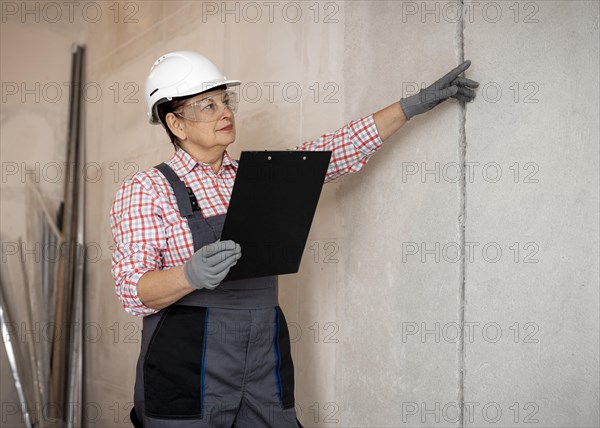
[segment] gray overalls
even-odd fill
[[[264,277],[222,282],[215,290],[203,289],[194,291],[160,312],[143,317],[141,352],[137,361],[134,401],[131,418],[134,425],[146,428],[181,427],[199,428],[204,427],[302,427],[296,418],[294,395],[294,369],[290,351],[289,333],[284,315],[278,304],[278,276]],[[155,166],[169,181],[175,193],[180,215],[186,218],[193,235],[194,252],[220,238],[225,215],[204,218],[193,193],[166,163]]]

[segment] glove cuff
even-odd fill
[[[200,289],[205,287],[201,286],[199,286],[200,282],[196,277],[191,261],[193,260],[191,259],[184,264],[184,275],[186,279],[194,289]]]
[[[400,101],[401,108],[407,120],[411,120],[409,119],[414,115],[410,113],[410,109],[408,104],[407,103],[405,98],[401,98]]]

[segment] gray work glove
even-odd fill
[[[479,86],[478,82],[462,77],[457,77],[470,66],[471,61],[467,60],[428,87],[423,89],[418,93],[414,95],[400,100],[401,106],[407,119],[430,110],[446,99],[451,97],[466,102],[472,101],[475,97],[475,91],[470,88],[475,88]]]
[[[193,254],[191,258],[184,264],[184,274],[189,283],[196,289],[200,289],[205,288],[212,289],[216,288],[227,275],[231,267],[235,265],[241,256],[241,249],[240,245],[231,240],[222,241],[218,240],[201,248]]]

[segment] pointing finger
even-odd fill
[[[472,61],[467,60],[449,72],[436,82],[442,88],[448,85],[460,74],[470,67]]]

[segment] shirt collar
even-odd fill
[[[206,164],[200,162],[180,147],[178,147],[173,157],[169,163],[172,168],[178,176],[182,177],[186,175],[198,166],[198,168],[209,170],[213,168]],[[223,156],[222,169],[230,167],[237,171],[238,164],[236,160],[231,158],[226,149]]]

